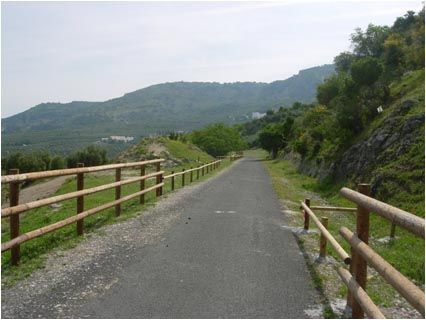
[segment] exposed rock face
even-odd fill
[[[321,180],[330,179],[337,181],[368,182],[372,183],[372,188],[373,194],[381,182],[382,177],[373,171],[378,168],[396,159],[407,152],[407,151],[424,131],[424,125],[425,121],[424,114],[417,114],[410,116],[409,111],[419,101],[411,100],[404,100],[396,110],[385,119],[381,125],[370,134],[368,138],[355,144],[346,151],[338,160],[333,163],[326,163],[313,160],[302,160],[298,157],[293,155],[289,156],[293,162],[298,164],[300,171],[311,176],[315,176]]]
[[[412,100],[406,100],[383,122],[381,126],[374,131],[367,140],[362,141],[354,145],[343,154],[341,159],[334,164],[334,169],[332,173],[335,180],[343,180],[350,179],[359,182],[358,179],[368,177],[375,168],[392,160],[399,157],[406,152],[411,145],[418,137],[419,130],[425,123],[424,115],[414,115],[405,120],[405,116],[416,102]]]

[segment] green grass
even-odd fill
[[[191,144],[175,140],[171,140],[167,139],[164,143],[166,148],[170,153],[172,157],[184,160],[187,164],[196,166],[198,158],[200,162],[205,163],[211,162],[214,158],[202,151],[197,147]]]
[[[64,250],[74,246],[86,237],[76,237],[76,224],[70,225],[21,244],[21,258],[20,265],[16,267],[10,265],[10,251],[2,252],[2,285],[9,286],[29,275],[35,270],[44,266],[45,254],[55,249]],[[107,209],[84,219],[84,225],[85,235],[93,232],[105,225],[125,220],[138,214],[156,201],[155,190],[145,194],[145,205],[140,205],[137,197],[122,204],[122,213],[121,217],[116,217],[114,208]],[[24,233],[62,220],[76,214],[76,199],[61,202],[62,207],[56,210],[49,207],[43,207],[31,210],[21,215],[20,232]],[[85,210],[113,201],[115,196],[115,190],[111,189],[94,194],[85,197]],[[85,189],[109,183],[114,182],[114,175],[86,174],[85,179]],[[76,178],[71,178],[58,189],[57,195],[76,191]],[[196,172],[193,172],[193,183],[207,179],[231,164],[229,161],[223,161],[219,169],[202,176],[200,171],[200,179],[196,181]],[[139,182],[122,187],[122,197],[139,191]],[[2,220],[2,243],[11,239],[8,226],[9,222],[7,218]],[[122,180],[129,176],[136,175],[140,172],[133,170],[122,170]],[[163,189],[163,194],[171,192],[171,179],[166,179]],[[179,173],[183,168],[188,169],[187,165],[167,169],[166,174],[173,170]],[[181,175],[175,178],[175,189],[181,188]],[[146,187],[152,186],[155,180],[150,180],[146,182]],[[185,185],[189,185],[189,172],[185,180]],[[204,157],[203,160],[210,161]]]
[[[321,205],[321,202],[337,206],[355,207],[353,203],[338,195],[338,191],[343,186],[320,183],[314,178],[300,174],[295,166],[290,161],[282,160],[268,160],[264,163],[271,177],[273,185],[280,199],[286,200],[285,204],[292,210],[299,211],[300,201],[306,198],[311,198],[311,205]],[[424,256],[425,248],[423,239],[416,237],[397,227],[396,240],[388,243],[381,243],[375,240],[389,235],[390,229],[390,223],[374,213],[370,215],[370,246],[403,274],[418,284],[424,284],[425,279],[424,272]],[[329,230],[346,251],[350,253],[350,247],[339,234],[340,227],[345,226],[351,230],[355,230],[355,216],[351,213],[334,213],[317,211],[318,217],[325,216],[329,218]],[[385,306],[391,305],[395,292],[383,279],[374,277],[368,284],[367,291],[376,303]],[[298,226],[303,226],[302,216],[298,215],[294,223]],[[339,260],[333,249],[329,245],[326,252]],[[318,235],[311,234],[308,236],[318,239]],[[320,196],[321,200],[315,200],[314,196]],[[315,243],[315,250],[319,249]],[[312,221],[312,227],[316,228]]]

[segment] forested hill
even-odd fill
[[[121,136],[133,136],[135,140],[144,135],[174,131],[189,131],[211,123],[220,122],[231,124],[246,121],[250,118],[252,112],[263,112],[267,110],[291,105],[294,101],[311,102],[315,99],[315,90],[317,85],[334,72],[334,65],[324,65],[304,70],[286,80],[269,83],[247,82],[228,83],[182,82],[165,83],[152,86],[126,94],[122,97],[102,102],[43,103],[14,116],[2,120],[2,154],[12,151],[30,151],[43,148],[55,153],[64,154],[112,135]],[[123,147],[121,142],[107,143],[100,142],[113,154]]]

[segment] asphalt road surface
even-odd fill
[[[127,251],[125,263],[118,269],[113,268],[113,259],[103,259],[96,264],[104,265],[92,273],[114,273],[115,282],[100,294],[88,295],[67,314],[37,314],[50,317],[67,316],[90,318],[306,318],[310,316],[304,311],[320,304],[304,259],[291,231],[282,227],[287,223],[262,162],[252,158],[243,158],[213,180],[200,186],[188,197],[175,201],[181,201],[178,207],[180,214],[166,231],[156,241]],[[60,292],[63,284],[34,302],[35,309]],[[78,292],[79,280],[67,280],[70,292]],[[19,313],[15,316],[38,316],[33,313]]]

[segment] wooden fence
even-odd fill
[[[320,256],[325,258],[327,241],[328,241],[341,259],[349,266],[349,270],[340,266],[337,271],[341,279],[348,287],[347,305],[352,309],[352,318],[364,318],[364,313],[370,318],[384,318],[384,316],[365,291],[367,283],[367,265],[373,268],[420,313],[425,316],[425,293],[372,249],[368,244],[369,240],[369,219],[370,213],[375,213],[391,221],[392,226],[398,226],[421,238],[425,239],[425,220],[419,217],[370,197],[370,186],[366,184],[360,184],[357,191],[346,188],[340,189],[340,194],[356,204],[357,208],[346,208],[323,206],[310,206],[310,200],[306,199],[300,204],[304,218],[304,229],[309,230],[310,218],[314,221],[320,231]],[[327,230],[328,220],[324,216],[320,222],[312,210],[351,212],[355,213],[356,223],[356,231],[352,232],[347,227],[341,227],[339,233],[351,246],[350,255],[338,244],[336,240]]]
[[[231,162],[239,159],[243,157],[243,153],[242,152],[240,153],[233,154],[226,156],[218,156],[217,159],[223,159],[221,160],[229,158]]]
[[[84,218],[95,214],[108,208],[115,207],[116,216],[121,215],[121,203],[139,196],[140,205],[145,203],[145,194],[155,189],[157,198],[163,194],[164,179],[171,179],[172,191],[175,187],[175,176],[182,175],[182,186],[185,186],[185,175],[189,173],[190,177],[189,183],[193,181],[193,173],[196,172],[196,179],[200,178],[200,170],[202,176],[218,168],[222,160],[218,160],[188,170],[164,176],[164,171],[161,171],[161,164],[165,159],[156,159],[138,162],[86,167],[82,163],[78,164],[78,168],[20,174],[17,169],[10,170],[10,174],[1,177],[1,183],[9,183],[9,194],[10,206],[1,210],[1,219],[9,218],[10,230],[10,240],[1,244],[1,251],[11,250],[11,265],[18,265],[20,258],[20,245],[25,242],[64,227],[76,222],[77,234],[82,235],[84,231]],[[39,179],[76,175],[77,183],[77,191],[25,203],[19,205],[19,191],[20,183]],[[77,199],[76,214],[63,220],[20,235],[20,214],[33,209],[76,198]],[[103,171],[115,170],[115,182],[91,188],[84,189],[84,174]],[[115,200],[88,210],[84,210],[84,197],[99,192],[115,188]],[[120,179],[123,168],[140,168],[140,176],[124,180]],[[123,197],[121,195],[121,186],[140,182],[139,191]],[[145,188],[145,181],[155,179],[155,185]],[[146,166],[153,166],[155,171],[146,175]]]

